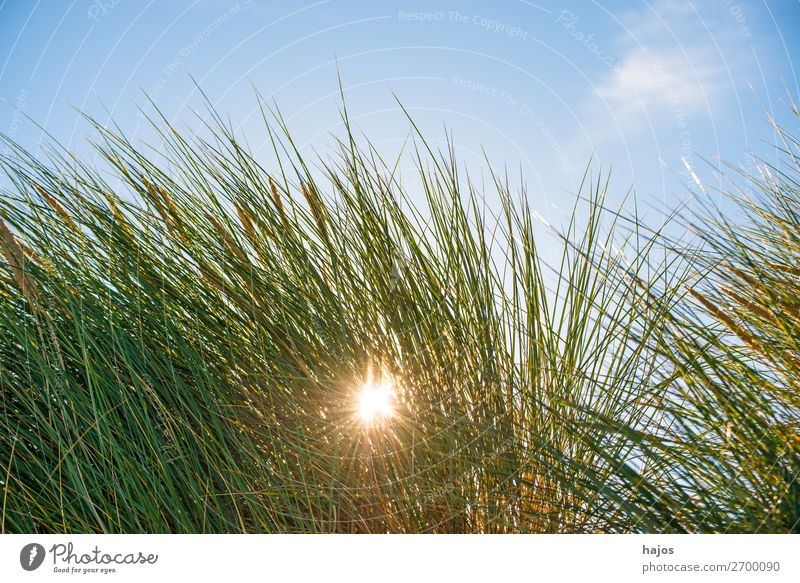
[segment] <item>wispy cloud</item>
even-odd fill
[[[650,50],[639,48],[626,55],[619,69],[597,87],[597,93],[623,121],[639,114],[650,116],[674,112],[679,109],[688,113],[705,106],[724,85],[724,76],[712,58],[694,52],[690,60],[684,55],[662,50]]]
[[[709,107],[730,82],[730,71],[737,67],[736,46],[730,27],[726,27],[719,14],[700,14],[691,3],[663,0],[638,11],[625,14],[621,19],[625,31],[616,39],[621,52],[620,66],[609,72],[596,88],[596,93],[623,125],[640,124],[643,115],[650,119],[665,116],[687,115]]]

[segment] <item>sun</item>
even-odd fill
[[[393,412],[394,393],[392,385],[387,380],[379,384],[367,383],[363,386],[358,396],[358,414],[362,421],[369,424],[387,419],[392,416]]]

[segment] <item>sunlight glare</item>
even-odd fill
[[[394,397],[393,391],[391,386],[387,381],[377,385],[369,383],[364,385],[359,396],[358,410],[360,418],[367,423],[388,418],[392,415],[392,404]]]

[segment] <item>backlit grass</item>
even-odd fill
[[[12,145],[2,164],[12,184],[0,201],[0,470],[3,532],[797,532],[800,515],[800,299],[800,202],[796,138],[786,133],[785,165],[750,177],[746,190],[729,195],[749,219],[726,224],[722,215],[691,216],[698,238],[688,249],[633,217],[606,209],[607,178],[586,171],[574,217],[560,238],[561,262],[545,264],[536,246],[547,228],[535,218],[536,197],[522,195],[501,173],[479,187],[465,175],[450,152],[433,152],[419,134],[414,141],[420,190],[406,191],[395,168],[347,127],[334,158],[304,161],[279,117],[264,113],[278,171],[269,175],[218,117],[208,140],[186,137],[158,117],[166,156],[151,155],[97,123],[98,149],[113,177],[57,149],[44,161]]]

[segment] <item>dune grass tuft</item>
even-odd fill
[[[267,126],[279,172],[269,174],[217,116],[208,139],[188,138],[159,118],[164,156],[148,155],[120,134],[94,123],[101,137],[96,146],[111,175],[56,150],[43,162],[13,144],[1,163],[12,184],[0,201],[0,469],[2,532],[797,532],[800,519],[800,196],[796,138],[786,133],[786,164],[750,178],[749,191],[730,195],[750,221],[726,224],[721,216],[698,217],[699,242],[689,251],[671,244],[663,233],[606,210],[607,179],[585,175],[573,220],[560,238],[561,261],[548,266],[539,251],[545,226],[502,174],[480,187],[463,175],[451,152],[433,152],[419,134],[415,139],[418,190],[409,191],[371,145],[355,138],[345,114],[345,134],[334,157],[310,162],[301,157],[279,115]],[[366,419],[358,404],[364,385],[385,391],[380,418]]]

